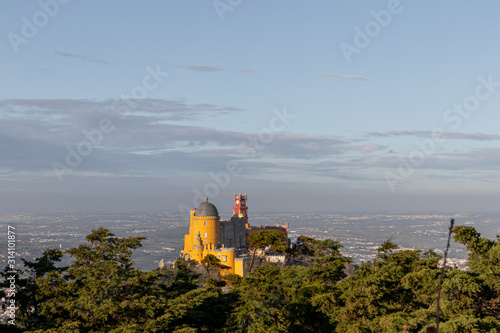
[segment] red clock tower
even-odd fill
[[[246,192],[244,196],[243,197],[241,193],[238,195],[234,194],[235,205],[233,208],[233,215],[235,214],[239,216],[244,216],[245,218],[246,224],[248,224],[248,219],[247,212],[248,208],[246,205],[247,196]]]

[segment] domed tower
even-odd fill
[[[196,257],[199,245],[206,249],[210,249],[218,247],[221,241],[220,222],[220,217],[217,208],[212,204],[208,202],[208,197],[206,201],[201,203],[196,209],[191,210],[189,234],[185,236],[184,254],[188,253],[193,260],[202,261]]]

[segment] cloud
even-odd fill
[[[200,72],[211,72],[224,71],[224,69],[219,67],[211,66],[199,66],[185,65],[181,65],[177,67],[180,68]],[[242,69],[234,71],[238,74],[245,74],[253,72],[253,70],[249,69]]]
[[[471,170],[491,170],[496,171],[498,177],[498,165],[500,165],[500,148],[478,148],[480,149],[475,149],[465,152],[447,152],[439,154],[434,160],[432,160],[428,167],[439,169],[450,169],[460,171],[469,170],[469,177]]]
[[[66,58],[70,58],[83,60],[89,62],[99,63],[106,64],[111,64],[110,62],[103,60],[95,58],[95,57],[77,54],[73,54],[59,51],[54,53],[57,57],[62,58],[60,57]]]
[[[82,125],[94,122],[104,117],[113,118],[128,116],[143,116],[153,121],[170,121],[194,119],[203,115],[223,115],[244,110],[233,106],[222,106],[205,103],[197,103],[191,104],[182,100],[171,100],[147,98],[132,100],[112,100],[58,99],[10,99],[0,100],[0,119],[17,119],[22,118],[59,123],[78,123]]]
[[[367,143],[362,146],[362,150],[365,152],[369,152],[386,149],[387,147],[388,146],[384,146],[374,143]]]
[[[237,160],[252,166],[247,172],[256,175],[269,169],[290,169],[294,163],[308,163],[312,160],[336,157],[340,159],[365,156],[384,147],[364,140],[330,135],[306,135],[281,132],[271,134],[269,142],[264,144],[259,138],[259,131],[249,132],[216,129],[202,126],[186,126],[175,122],[196,118],[242,112],[238,107],[215,105],[207,103],[188,103],[184,101],[152,99],[139,100],[124,113],[119,109],[122,105],[112,100],[105,101],[61,99],[48,100],[40,99],[11,99],[0,101],[0,154],[4,167],[23,172],[50,172],[53,160],[64,164],[69,147],[75,150],[78,144],[89,139],[85,133],[97,129],[102,119],[110,119],[116,128],[112,133],[104,135],[102,140],[75,170],[77,175],[120,175],[133,177],[150,176],[162,177],[166,172],[170,174],[183,173],[203,174],[210,170],[223,170],[228,160]]]
[[[28,99],[0,100],[0,187],[11,196],[11,189],[43,192],[44,196],[50,196],[49,191],[61,191],[60,198],[103,198],[97,201],[108,202],[117,196],[127,193],[132,197],[162,198],[168,191],[176,194],[196,187],[201,189],[216,176],[226,171],[229,162],[236,163],[242,171],[231,177],[230,191],[242,188],[280,188],[297,186],[310,189],[325,185],[336,190],[380,191],[388,186],[384,177],[387,170],[397,172],[402,159],[396,154],[390,153],[388,147],[372,141],[368,134],[344,136],[328,135],[309,135],[285,132],[271,132],[264,130],[269,124],[264,123],[261,131],[257,128],[247,133],[245,127],[212,128],[205,126],[203,121],[195,122],[185,120],[220,117],[245,111],[233,106],[204,103],[191,103],[180,100],[147,99],[138,100],[123,112],[120,108],[127,105],[118,100]],[[405,180],[409,187],[423,181],[434,184],[441,182],[446,186],[470,186],[498,184],[498,166],[500,162],[500,148],[470,149],[460,151],[440,150],[429,156],[413,175]],[[89,150],[81,143],[89,140],[86,134],[98,128],[100,120],[109,118],[117,129],[108,134],[83,157],[81,163],[63,176],[64,181],[59,183],[52,166],[54,161],[66,166],[69,152]],[[369,132],[374,137],[409,134],[430,135],[430,131],[405,131],[383,132]],[[486,137],[475,133],[477,139]],[[266,143],[261,142],[265,132]]]
[[[463,140],[486,141],[493,141],[500,140],[500,135],[494,134],[472,133],[448,132],[436,132],[425,130],[401,130],[399,131],[395,130],[393,131],[370,131],[363,134],[364,137],[382,137],[405,136],[432,137],[437,135],[441,138]]]
[[[192,66],[182,65],[177,67],[182,68],[189,70],[200,72],[210,72],[223,71],[223,69],[218,67],[210,66]]]
[[[244,132],[245,128],[216,129],[204,126],[202,121],[186,126],[186,120],[218,117],[245,111],[234,106],[205,103],[190,103],[180,100],[146,99],[137,101],[129,107],[124,101],[115,100],[31,99],[0,100],[0,155],[2,159],[0,171],[5,170],[9,175],[9,182],[33,179],[39,182],[57,180],[52,172],[51,162],[65,163],[69,148],[76,150],[78,144],[88,139],[85,133],[96,129],[102,119],[110,119],[116,128],[112,133],[104,135],[103,139],[71,174],[72,179],[93,179],[97,182],[99,177],[116,178],[136,178],[161,179],[168,177],[187,179],[202,179],[210,172],[223,171],[230,160],[237,161],[244,168],[241,177],[248,179],[294,179],[298,182],[304,181],[365,182],[375,183],[383,180],[384,170],[396,170],[402,161],[396,154],[387,152],[389,147],[371,141],[370,137],[409,135],[430,136],[432,131],[375,131],[352,137],[329,135],[308,135],[284,132],[268,133],[265,144],[261,141],[263,130]],[[423,176],[430,173],[450,171],[459,180],[464,169],[469,172],[468,180],[474,181],[481,172],[495,173],[500,163],[500,149],[489,148],[485,149],[477,148],[458,152],[441,150],[426,158],[424,163],[419,168]],[[499,140],[500,136],[483,134],[448,133],[453,137],[461,139],[488,140]]]
[[[183,101],[150,99],[139,100],[129,108],[122,109],[126,104],[122,101],[107,100],[101,101],[65,99],[46,100],[42,99],[12,99],[8,100],[0,100],[0,155],[2,159],[1,165],[20,171],[36,169],[40,170],[48,168],[53,160],[64,161],[68,146],[73,146],[87,139],[84,133],[97,129],[102,119],[110,119],[117,130],[111,134],[106,136],[99,147],[94,147],[92,154],[86,161],[101,159],[102,169],[106,169],[108,156],[118,161],[117,155],[129,155],[132,150],[141,146],[148,147],[156,147],[181,141],[188,141],[193,144],[202,138],[190,139],[196,132],[195,128],[184,133],[178,128],[161,122],[171,122],[208,116],[224,115],[244,110],[230,106],[219,106],[206,103],[188,103]],[[107,150],[107,155],[100,158],[99,151]]]
[[[440,170],[449,171],[451,176],[454,172],[457,179],[465,179],[472,180],[476,179],[479,171],[486,170],[497,173],[498,178],[498,165],[500,165],[500,148],[475,148],[467,151],[455,152],[444,151],[435,153],[426,157],[422,164],[415,168],[415,173],[436,172]],[[399,156],[391,153],[377,156],[373,155],[358,162],[361,166],[367,169],[372,168],[378,168],[388,170],[393,170],[397,173],[405,156]]]
[[[331,77],[343,79],[362,80],[370,80],[371,78],[359,75],[345,75],[334,73],[319,73],[316,75]]]

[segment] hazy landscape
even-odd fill
[[[318,239],[332,238],[339,241],[345,247],[340,251],[345,255],[353,258],[355,263],[373,260],[379,246],[384,241],[390,238],[397,244],[404,248],[432,249],[441,254],[446,245],[447,232],[450,218],[455,218],[457,225],[466,225],[475,227],[485,237],[493,239],[500,233],[500,215],[493,213],[488,214],[464,213],[452,216],[439,214],[408,214],[304,213],[256,213],[250,215],[249,221],[251,225],[263,225],[286,221],[290,222],[289,237],[293,240],[302,234]],[[146,236],[143,247],[135,251],[133,257],[137,268],[148,271],[157,268],[159,262],[162,258],[167,265],[177,259],[183,246],[184,235],[188,228],[187,218],[178,212],[98,212],[94,213],[82,212],[54,212],[42,213],[7,214],[0,217],[0,223],[5,226],[12,225],[17,229],[17,252],[19,256],[31,260],[40,255],[46,248],[59,248],[67,250],[84,242],[86,235],[90,234],[91,230],[102,226],[109,229],[118,237]],[[452,243],[449,258],[464,260],[467,256],[464,246]],[[229,212],[221,212],[221,218],[229,218]],[[68,264],[71,259],[67,255],[62,264]],[[2,268],[5,264],[6,258],[0,257]]]

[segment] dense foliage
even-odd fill
[[[33,262],[24,261],[25,271],[22,278],[17,279],[17,299],[19,307],[15,325],[0,326],[1,331],[48,332],[404,332],[426,332],[426,327],[434,325],[436,317],[436,297],[439,286],[439,256],[432,251],[402,250],[389,240],[380,246],[376,260],[359,266],[352,277],[346,275],[350,260],[340,254],[341,244],[332,240],[320,241],[303,236],[299,237],[295,249],[289,250],[281,232],[268,232],[252,235],[250,254],[254,260],[259,249],[285,252],[295,257],[310,257],[308,264],[288,266],[262,262],[246,277],[227,275],[222,279],[220,273],[226,269],[215,256],[208,257],[200,264],[178,258],[173,268],[146,272],[135,269],[131,260],[132,251],[142,245],[143,237],[118,238],[106,229],[100,228],[87,236],[87,242],[67,252],[75,259],[69,267],[58,268],[56,264],[65,253],[58,250],[48,250]],[[469,272],[447,267],[441,293],[440,332],[500,332],[500,238],[495,241],[483,238],[473,227],[458,226],[454,230],[454,239],[465,246],[469,252]]]

